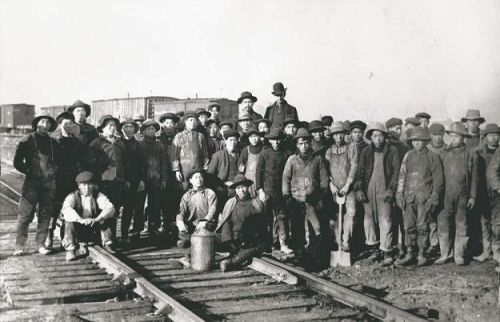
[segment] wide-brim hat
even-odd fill
[[[310,133],[313,132],[322,132],[326,129],[325,128],[320,120],[313,120],[309,125],[308,129]]]
[[[430,141],[431,139],[428,129],[422,127],[418,127],[413,129],[412,128],[411,134],[408,136],[407,141]]]
[[[469,137],[473,136],[469,133],[468,132],[466,127],[464,123],[460,122],[452,122],[450,125],[448,130],[446,130],[446,133],[453,133],[461,135],[465,137]]]
[[[363,131],[365,131],[367,127],[367,124],[364,122],[360,120],[356,120],[351,123],[350,128],[349,130],[351,131],[356,128],[361,129]]]
[[[294,135],[294,140],[297,140],[301,138],[307,139],[311,139],[312,137],[308,130],[305,128],[299,128],[297,132],[295,136]]]
[[[348,131],[344,125],[341,121],[336,121],[338,122],[334,122],[334,123],[329,129],[329,130],[332,135],[336,133],[347,133]]]
[[[208,111],[203,108],[198,108],[196,111],[197,116],[200,117],[198,116],[205,114],[209,119],[211,116],[211,112]]]
[[[287,88],[284,87],[283,83],[279,82],[278,82],[273,85],[273,89],[272,94],[276,96],[279,96],[285,93],[286,93]]]
[[[115,117],[114,117],[111,115],[103,115],[99,120],[97,128],[98,131],[101,132],[103,127],[106,123],[107,121],[111,120],[115,122],[118,128],[119,124],[120,126],[120,121]]]
[[[416,114],[415,117],[415,118],[419,119],[422,118],[429,119],[427,120],[431,119],[431,115],[425,112],[420,112]]]
[[[385,135],[389,134],[388,133],[383,124],[379,122],[376,122],[371,125],[371,126],[367,131],[365,135],[367,139],[371,139],[371,137],[374,131],[379,131],[383,133]]]
[[[268,127],[271,126],[271,122],[267,119],[263,118],[261,118],[256,120],[253,122],[256,126],[257,125],[261,123],[266,123]]]
[[[189,170],[186,175],[186,179],[189,180],[193,175],[197,173],[201,173],[203,176],[204,172],[203,168],[194,168],[190,170]]]
[[[480,115],[480,110],[470,109],[468,110],[467,110],[466,114],[463,118],[462,116],[461,122],[465,122],[469,120],[477,120],[481,123],[485,123],[485,119]]]
[[[258,131],[259,130],[255,127],[251,127],[253,128],[250,128],[246,134],[247,138],[248,137],[253,134],[258,134],[256,135],[262,136],[262,133]]]
[[[81,107],[85,109],[86,113],[86,117],[89,117],[91,113],[91,109],[90,105],[85,103],[80,100],[76,100],[67,110],[68,112],[73,113],[74,109]]]
[[[93,172],[88,171],[84,171],[82,172],[81,172],[76,176],[75,181],[77,183],[96,183],[96,177]]]
[[[289,124],[293,124],[297,127],[299,127],[300,124],[301,123],[293,118],[286,118],[283,122],[283,127],[285,127]]]
[[[228,120],[224,121],[223,121],[219,123],[220,128],[221,127],[225,125],[229,126],[232,130],[233,126],[233,123],[230,121],[226,121]]]
[[[406,124],[411,124],[416,126],[420,126],[421,124],[420,120],[416,119],[418,118],[411,117],[409,117],[405,119],[405,124],[408,125]]]
[[[281,139],[283,138],[283,134],[281,130],[282,129],[276,128],[272,128],[274,129],[271,129],[270,133],[267,134],[263,137],[269,140],[274,140]]]
[[[145,121],[145,116],[141,114],[137,114],[135,115],[134,115],[133,119],[136,121],[141,121],[141,122]]]
[[[205,127],[208,128],[211,124],[215,124],[218,125],[216,120],[214,119],[208,119],[205,124]]]
[[[198,117],[198,115],[193,111],[188,111],[183,115],[183,119],[186,120],[187,120],[187,119],[192,117],[197,119]]]
[[[163,113],[159,118],[159,122],[162,123],[167,119],[170,119],[174,121],[174,122],[178,122],[179,121],[179,117],[173,113],[172,113],[166,112],[168,113]]]
[[[238,138],[240,137],[240,133],[238,131],[231,129],[224,131],[223,136],[226,141],[229,137],[234,137]]]
[[[54,118],[48,114],[41,114],[33,119],[31,123],[32,128],[35,132],[37,129],[37,125],[40,120],[44,118],[46,118],[50,121],[51,125],[50,129],[49,127],[49,132],[50,132],[54,131],[57,127],[58,124]]]
[[[242,174],[239,174],[235,176],[233,180],[233,184],[229,186],[230,189],[234,189],[239,186],[241,185],[250,186],[254,183],[253,181],[247,178]]]
[[[211,110],[213,107],[217,107],[217,110],[220,111],[221,107],[222,106],[218,103],[210,103],[212,104],[208,105],[207,110]]]
[[[123,127],[124,126],[128,124],[134,126],[134,133],[137,133],[139,129],[139,127],[135,120],[132,118],[128,118],[119,123],[118,130],[121,131]]]
[[[142,123],[141,128],[140,127],[141,132],[144,132],[145,129],[153,125],[157,132],[158,131],[160,130],[160,126],[159,123],[155,122],[154,120],[148,119]]]
[[[74,122],[75,120],[74,115],[68,111],[65,111],[61,113],[56,117],[56,122],[59,123],[61,123],[63,119],[68,119]]]
[[[485,136],[492,133],[499,133],[500,135],[500,127],[495,123],[487,123],[483,131],[481,131],[481,133],[484,137]]]
[[[252,120],[252,116],[247,112],[245,112],[239,115],[237,120],[238,122],[246,120]]]
[[[237,100],[237,103],[240,104],[244,99],[249,98],[255,103],[257,101],[257,97],[253,96],[251,92],[245,91],[243,92],[242,92],[240,96]]]

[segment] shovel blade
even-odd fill
[[[336,251],[332,251],[331,254],[330,266],[333,267],[341,266],[344,267],[349,267],[352,265],[351,260],[351,256],[350,252],[347,252],[340,250]]]

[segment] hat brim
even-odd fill
[[[270,140],[279,140],[283,139],[283,136],[282,135],[278,135],[266,134],[268,135],[264,135],[264,138]]]
[[[255,103],[257,101],[257,97],[256,97],[252,95],[250,96],[244,96],[237,99],[237,103],[240,104],[244,99],[249,98]]]
[[[313,132],[322,132],[327,128],[323,126],[316,126],[314,127],[308,129],[308,130],[310,133]]]
[[[197,115],[198,117],[204,114],[209,118],[211,117],[211,112],[205,111],[197,113]]]
[[[500,128],[496,128],[498,129],[491,129],[486,131],[486,130],[482,132],[482,135],[485,136],[489,134],[495,133],[500,134]]]
[[[450,130],[448,130],[444,131],[448,134],[452,133],[461,135],[468,138],[472,137],[472,135],[470,133],[458,131]]]
[[[273,94],[271,95],[278,96],[282,94],[286,94],[287,88],[285,88],[281,91],[274,91],[270,92]]]
[[[159,118],[159,122],[162,123],[167,119],[170,119],[174,121],[174,122],[178,122],[179,120],[180,119],[176,116],[164,116]]]
[[[431,138],[429,137],[409,137],[408,139],[407,137],[407,142],[416,141],[431,141]]]
[[[365,137],[368,139],[371,139],[371,137],[374,131],[378,131],[384,134],[384,136],[387,136],[388,134],[388,132],[384,130],[378,129],[368,129],[370,130],[366,131]]]
[[[160,126],[159,124],[155,122],[156,123],[150,124],[143,125],[145,124],[143,124],[140,129],[142,133],[145,129],[151,126],[154,126],[157,132],[158,131],[160,130]]]
[[[310,135],[303,135],[299,136],[295,136],[294,139],[296,141],[299,139],[303,138],[304,139],[312,139],[312,136]]]
[[[133,125],[134,127],[134,133],[137,133],[139,131],[139,127],[136,122],[132,122],[129,121],[125,122],[121,122],[118,127],[118,130],[121,131],[122,131],[122,129],[125,125],[130,124],[128,125]]]
[[[297,128],[298,127],[302,125],[300,122],[296,121],[285,121],[287,122],[283,122],[283,128],[290,124],[294,124]]]
[[[252,118],[250,117],[246,118],[243,118],[239,119],[241,118],[237,119],[237,122],[245,121],[246,120],[250,120],[251,122]]]
[[[118,128],[120,124],[120,123],[119,119],[118,119],[114,117],[110,117],[112,118],[107,118],[103,120],[102,124],[96,127],[96,129],[100,132],[102,132],[102,129],[106,123],[110,120],[113,120],[116,124]]]
[[[91,113],[91,109],[90,105],[80,105],[78,106],[70,106],[67,110],[68,112],[73,113],[74,109],[78,108],[80,107],[85,109],[86,113],[86,117],[89,117]]]
[[[464,123],[470,120],[478,120],[480,123],[481,124],[485,122],[485,118],[481,117],[471,118],[463,117],[461,120],[462,123]]]
[[[331,129],[330,127],[329,132],[330,130],[330,134],[342,133],[347,134],[349,131],[345,129]]]
[[[250,186],[254,183],[253,181],[249,179],[244,179],[246,180],[241,180],[233,183],[233,184],[229,186],[230,189],[234,189],[239,186],[241,185]]]
[[[34,118],[31,124],[33,130],[36,131],[37,129],[37,125],[40,119],[41,120],[43,118],[47,118],[51,122],[51,126],[49,130],[49,132],[52,132],[57,128],[58,124],[56,120],[52,117],[48,115],[42,115]]]

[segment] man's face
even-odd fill
[[[219,131],[218,127],[216,123],[211,123],[208,129],[208,132],[210,137],[214,137],[216,136],[218,131]]]
[[[246,98],[242,100],[242,101],[239,105],[239,109],[240,113],[247,112],[253,111],[252,110],[252,108],[254,103],[251,98]]]
[[[217,107],[212,107],[211,111],[210,109],[211,115],[211,116],[213,119],[217,119],[220,113]]]
[[[131,137],[134,135],[135,129],[134,125],[130,124],[126,124],[122,126],[122,131],[125,136],[130,138]]]
[[[38,121],[37,125],[37,129],[39,133],[46,134],[48,133],[51,127],[51,123],[49,119],[47,118],[42,118]]]
[[[223,135],[225,131],[229,130],[230,129],[232,128],[228,125],[222,125],[220,129],[220,134]]]
[[[277,99],[278,102],[281,103],[283,102],[286,94],[284,93],[279,94],[281,95],[275,95]]]
[[[68,131],[67,133],[67,129],[68,129],[72,126],[73,122],[71,119],[63,119],[60,123],[61,132],[63,136],[68,137],[69,135]]]
[[[398,134],[399,135],[401,135],[402,131],[402,125],[396,125],[389,127],[388,131],[390,132],[394,132]]]
[[[279,144],[280,146],[281,141],[277,139],[269,139],[269,142],[273,150],[277,151],[279,148]]]
[[[430,122],[430,120],[426,118],[420,118],[419,121],[421,122],[421,126],[425,128],[427,128]]]
[[[235,150],[236,146],[238,142],[238,139],[236,137],[232,136],[225,140],[226,144],[226,149],[230,152],[236,151]]]
[[[145,137],[151,138],[155,138],[156,128],[152,125],[144,129],[143,134],[144,132]]]
[[[305,153],[309,152],[310,148],[310,140],[305,138],[300,138],[298,139],[296,144],[297,148],[301,154],[305,154]]]
[[[412,143],[413,148],[417,151],[421,151],[426,145],[426,142],[421,140],[413,140]]]
[[[286,135],[293,136],[296,134],[297,130],[296,124],[290,123],[285,126],[284,131]]]
[[[346,133],[338,132],[336,133],[334,133],[333,136],[334,141],[337,145],[341,145],[344,144],[345,134]]]
[[[321,141],[323,138],[323,132],[321,131],[313,131],[315,132],[311,132],[312,137],[315,142],[321,142]]]
[[[78,107],[73,110],[73,114],[75,119],[75,122],[79,123],[83,123],[83,122],[86,118],[87,117],[85,108],[81,107]]]
[[[248,194],[248,186],[244,185],[240,185],[235,188],[235,191],[237,195],[240,199],[246,198]]]
[[[165,119],[163,123],[163,126],[164,130],[170,130],[175,129],[175,125],[176,125],[175,121],[172,119]]]
[[[431,132],[430,137],[431,135],[431,141],[434,146],[441,146],[444,142],[444,133],[436,133],[432,134]]]
[[[203,186],[204,182],[204,179],[202,174],[198,172],[198,173],[193,174],[190,178],[189,181],[194,189],[197,189]]]
[[[261,133],[268,134],[269,132],[269,128],[266,122],[260,122],[258,125],[258,131]]]
[[[490,133],[486,135],[486,139],[488,147],[489,146],[498,147],[500,138],[500,134],[498,133]]]
[[[364,133],[361,129],[357,128],[354,128],[351,132],[351,138],[352,138],[354,142],[361,142],[363,138]]]
[[[247,120],[243,120],[239,121],[239,124],[243,131],[247,131],[249,129],[250,125],[250,120],[246,119]]]
[[[457,147],[461,145],[464,141],[464,136],[463,136],[459,134],[454,133],[450,133],[449,135],[450,139],[450,146],[455,147]]]
[[[383,132],[375,130],[372,133],[371,139],[374,145],[378,148],[382,146],[382,145],[385,141],[385,136]]]
[[[197,125],[197,119],[194,117],[190,117],[186,119],[185,122],[186,129],[187,129],[191,131],[195,129]]]
[[[206,122],[207,122],[208,118],[207,114],[200,114],[198,117],[198,119],[201,125],[205,126]]]
[[[473,133],[477,133],[479,131],[479,127],[480,123],[479,120],[467,120],[466,125],[467,123],[467,127],[469,131],[469,132]]]
[[[115,135],[117,126],[115,122],[111,120],[107,121],[106,122],[106,123],[102,129],[102,132],[105,137],[110,137]]]
[[[250,145],[255,146],[260,142],[260,135],[254,134],[252,134],[248,137]]]
[[[90,183],[79,183],[78,186],[79,190],[81,194],[81,195],[86,196],[90,196],[92,193],[94,189],[94,184]]]

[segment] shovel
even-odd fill
[[[341,246],[342,242],[343,222],[343,217],[342,212],[343,206],[345,203],[346,196],[335,193],[336,202],[339,207],[338,222],[339,222],[338,227],[338,238],[339,236],[338,250],[331,252],[331,256],[330,265],[332,267],[340,266],[347,267],[351,267],[351,256],[350,252],[346,252],[342,250]]]

